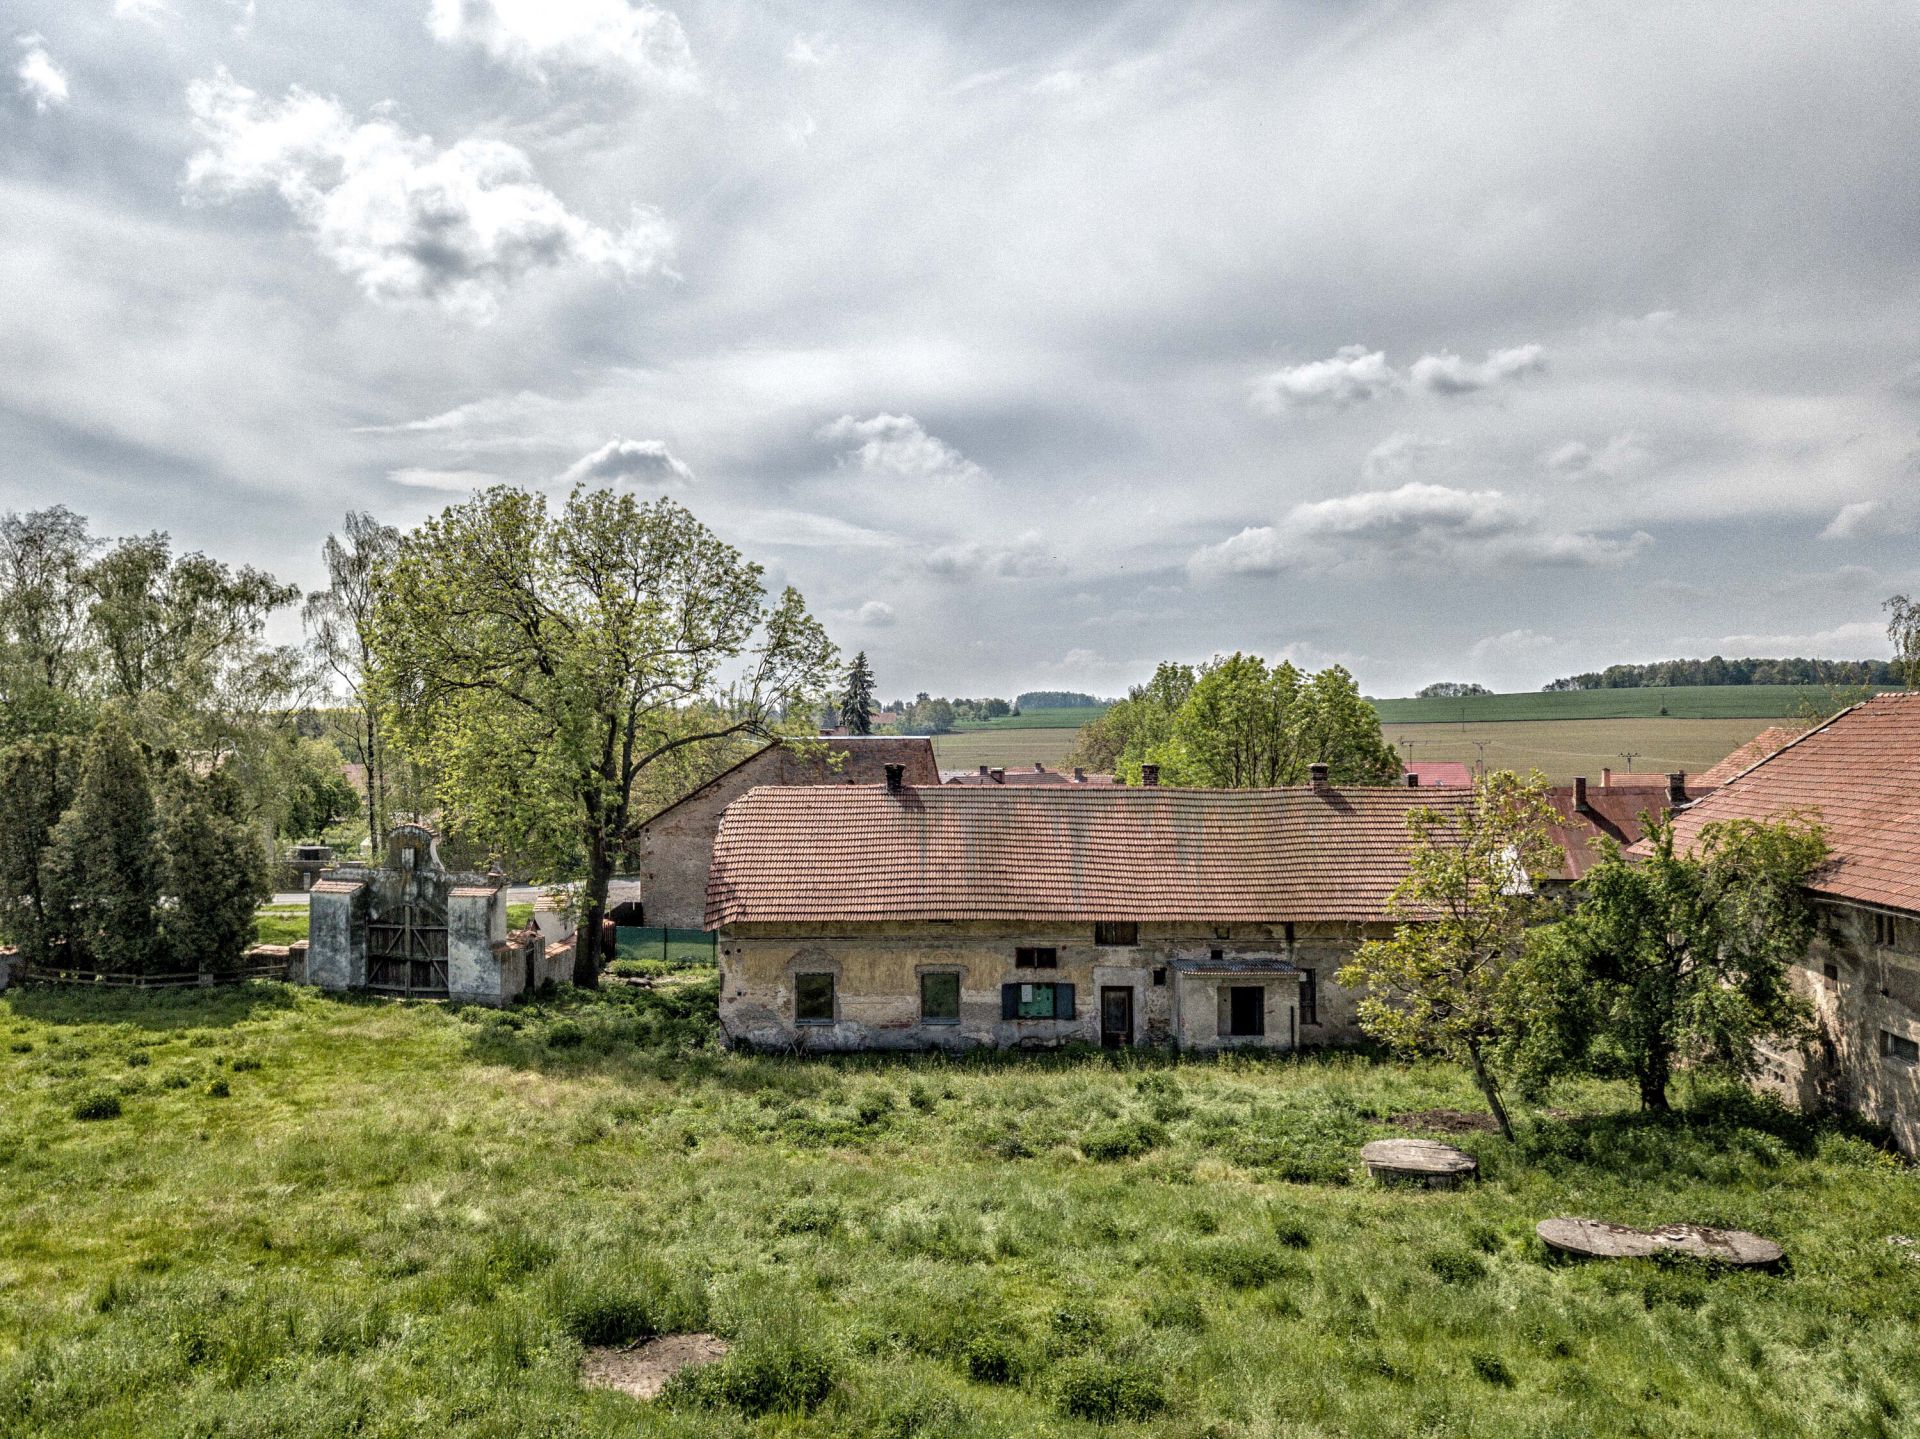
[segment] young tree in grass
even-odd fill
[[[1459,804],[1423,806],[1408,813],[1408,874],[1393,893],[1389,909],[1399,922],[1392,937],[1363,942],[1337,976],[1341,985],[1364,992],[1359,1004],[1360,1023],[1368,1033],[1407,1053],[1442,1055],[1468,1066],[1504,1136],[1514,1136],[1495,1070],[1495,1054],[1503,1035],[1503,1015],[1498,998],[1503,977],[1519,953],[1527,928],[1540,914],[1539,885],[1561,867],[1564,858],[1548,830],[1554,814],[1545,800],[1545,781],[1537,774],[1525,778],[1503,771],[1486,776]]]
[[[745,735],[772,737],[783,713],[810,713],[829,687],[835,650],[794,589],[768,602],[761,571],[669,499],[640,505],[630,494],[576,488],[556,515],[537,493],[496,486],[407,534],[379,582],[374,629],[377,687],[396,738],[430,762],[452,821],[500,848],[531,857],[550,874],[584,876],[575,983],[597,985],[599,933],[616,856],[627,839],[638,782],[651,766],[681,749]]]
[[[254,911],[271,893],[269,872],[261,839],[245,818],[241,789],[223,765],[201,779],[179,770],[168,777],[159,835],[166,891],[173,904],[163,914],[163,933],[170,964],[181,972],[229,973],[237,969],[254,935]]]
[[[154,803],[144,756],[125,720],[111,710],[99,722],[87,747],[72,804],[52,831],[43,872],[49,917],[101,971],[134,974],[149,972],[158,957],[157,908],[161,890]]]
[[[1510,977],[1513,1058],[1536,1081],[1568,1068],[1632,1073],[1644,1110],[1665,1112],[1671,1075],[1681,1063],[1748,1076],[1756,1070],[1761,1042],[1801,1036],[1809,1016],[1789,985],[1790,970],[1814,934],[1814,915],[1803,886],[1826,860],[1826,843],[1818,826],[1793,816],[1769,824],[1743,819],[1706,824],[1689,852],[1677,851],[1671,820],[1648,825],[1649,855],[1632,862],[1610,841],[1582,883],[1582,899],[1573,914],[1532,949]]]
[[[874,678],[864,651],[860,651],[856,655],[848,670],[839,708],[840,725],[854,735],[870,735],[872,731]]]

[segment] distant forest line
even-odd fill
[[[1715,656],[1705,659],[1679,659],[1641,664],[1615,664],[1601,671],[1582,673],[1557,679],[1542,687],[1545,692],[1696,686],[1787,685],[1860,685],[1891,686],[1901,684],[1900,667],[1892,660],[1831,660],[1796,657],[1779,659],[1746,658],[1730,659]]]

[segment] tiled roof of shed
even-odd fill
[[[1810,887],[1819,894],[1920,913],[1920,693],[1884,693],[1848,709],[1731,779],[1714,793],[1675,817],[1676,843],[1683,848],[1695,841],[1705,823],[1736,818],[1771,819],[1798,808],[1814,815],[1825,825],[1832,858]]]
[[[1210,791],[1131,787],[1021,788],[942,786],[888,794],[883,787],[757,788],[728,806],[716,839],[708,891],[708,928],[743,922],[867,922],[909,920],[1187,921],[1202,922],[1363,921],[1384,918],[1388,896],[1405,873],[1410,808],[1465,805],[1471,792],[1377,788]]]

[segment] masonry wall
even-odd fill
[[[1270,1048],[1357,1040],[1355,997],[1340,990],[1331,977],[1362,935],[1359,926],[1297,925],[1290,945],[1285,926],[1141,926],[1138,946],[1095,946],[1092,925],[1043,927],[956,922],[841,926],[818,925],[736,926],[723,931],[719,945],[721,1024],[730,1041],[759,1047],[817,1049],[1021,1047],[1100,1041],[1100,990],[1106,986],[1132,989],[1136,1042],[1205,1049],[1256,1042]],[[1182,964],[1210,962],[1215,951],[1269,963],[1283,959],[1315,970],[1319,1024],[1302,1026],[1295,1014],[1301,980],[1294,974],[1184,974]],[[1217,1032],[1219,984],[1265,984],[1267,1033],[1260,1041],[1231,1039]],[[1073,1020],[1004,1019],[1001,986],[1025,983],[1069,983],[1076,987]],[[835,975],[835,1013],[829,1024],[800,1024],[795,1019],[794,975],[812,971]],[[926,1023],[921,1016],[920,974],[949,971],[960,976],[959,1023]],[[1057,951],[1057,969],[1017,968],[1015,949],[1045,945]]]
[[[1920,1156],[1920,1064],[1888,1052],[1887,1034],[1920,1044],[1920,917],[1904,916],[1894,919],[1893,945],[1876,943],[1874,912],[1849,905],[1825,902],[1819,908],[1819,931],[1803,961],[1793,970],[1793,984],[1814,1009],[1818,1038],[1799,1050],[1770,1052],[1761,1082],[1764,1087],[1806,1108],[1849,1111],[1888,1128],[1904,1152]]]

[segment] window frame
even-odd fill
[[[1266,1020],[1267,986],[1263,984],[1253,985],[1228,985],[1220,987],[1225,991],[1227,998],[1228,1027],[1223,1037],[1233,1039],[1266,1038]],[[1251,1030],[1241,1030],[1236,1024],[1234,1019],[1237,997],[1243,994],[1253,994],[1258,996],[1258,1027]]]
[[[1001,1018],[1003,1022],[1030,1023],[1077,1022],[1079,1017],[1075,984],[1069,981],[1044,980],[1040,981],[1014,980],[1002,984],[1002,1007]],[[1045,989],[1049,991],[1049,1013],[1020,1013],[1022,1005],[1035,1002],[1021,999],[1018,992],[1023,989],[1035,991]]]
[[[1303,1027],[1310,1026],[1319,1027],[1317,968],[1301,968],[1299,972],[1302,976],[1299,986],[1298,1007],[1299,1024]]]
[[[1138,921],[1095,921],[1093,945],[1103,948],[1124,948],[1139,947],[1140,941]]]
[[[1920,1041],[1884,1029],[1880,1031],[1881,1037],[1881,1055],[1883,1060],[1907,1066],[1920,1065]]]
[[[1057,946],[1015,946],[1015,969],[1034,969],[1057,970],[1059,967]]]
[[[922,970],[918,977],[920,1005],[920,1024],[955,1027],[961,1023],[961,972],[956,969]],[[927,985],[929,980],[940,980],[951,981],[953,986],[953,1013],[949,1016],[933,1016],[928,1011]]]
[[[793,993],[794,1023],[798,1026],[830,1026],[837,1023],[837,974],[828,970],[795,971],[793,978]],[[826,984],[827,1013],[825,1017],[802,1015],[801,982],[809,980],[824,980]]]

